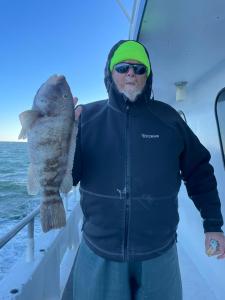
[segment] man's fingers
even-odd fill
[[[219,250],[220,254],[219,252],[220,255],[217,256],[217,259],[224,259],[225,257],[225,248],[223,244],[223,248],[222,246],[220,250],[219,248],[220,252]]]
[[[209,248],[206,252],[207,255],[211,257],[212,256],[216,256],[220,254],[221,254],[221,252],[217,250],[218,251],[212,252],[214,251],[210,252],[209,250]]]
[[[77,106],[75,109],[75,121],[78,121],[81,113],[82,111],[82,106]]]
[[[222,254],[217,257],[217,259],[224,259],[225,257],[225,252],[222,253]]]
[[[215,252],[210,249],[207,249],[206,252],[207,256],[212,257],[212,256],[216,256],[222,253],[219,251],[217,251]]]
[[[79,104],[79,106],[76,106],[78,101],[78,98],[77,97],[73,97],[74,108],[75,112],[75,121],[78,121],[81,113],[82,112],[82,108]]]
[[[225,238],[224,233],[220,232],[209,232],[205,233],[205,240],[206,252],[208,256],[217,256],[217,259],[224,259],[225,257]]]
[[[78,101],[78,98],[77,97],[73,97],[73,99],[74,107],[75,107]]]

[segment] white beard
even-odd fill
[[[122,93],[132,102],[134,102],[139,94],[141,94],[141,93],[143,89],[141,89],[134,87],[130,86],[132,87],[127,87],[123,89],[120,90],[120,93]]]
[[[135,101],[137,96],[142,92],[140,91],[127,91],[125,90],[121,92],[131,101],[132,102],[134,102]]]

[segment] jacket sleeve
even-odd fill
[[[193,200],[194,204],[199,211],[203,220],[204,232],[222,232],[221,228],[223,225],[223,218],[221,212],[221,205],[217,189],[217,184],[216,179],[214,175],[214,170],[212,166],[209,162],[211,157],[209,151],[202,145],[197,137],[187,125],[182,119],[181,124],[182,135],[184,139],[184,148],[180,156],[180,167],[181,175],[187,190],[188,196]]]
[[[73,182],[73,186],[76,186],[79,182],[81,180],[82,168],[82,163],[81,146],[81,118],[79,118],[77,135],[76,138],[76,146],[74,158],[72,173]]]

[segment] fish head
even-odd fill
[[[32,109],[40,111],[44,115],[52,116],[60,114],[66,110],[69,111],[73,111],[73,97],[69,86],[64,76],[62,75],[53,75],[44,83],[42,85],[37,92],[35,96]]]

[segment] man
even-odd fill
[[[144,46],[137,42],[128,40],[117,43],[110,51],[105,69],[105,83],[110,99],[83,105],[79,123],[73,172],[74,186],[80,181],[81,205],[84,214],[83,227],[83,238],[77,254],[74,271],[74,300],[127,300],[131,299],[168,300],[182,300],[182,290],[176,246],[176,231],[179,219],[177,194],[182,180],[185,182],[188,194],[201,214],[206,238],[206,250],[213,239],[220,244],[214,253],[220,258],[225,258],[225,239],[221,228],[223,221],[213,168],[209,163],[210,155],[180,116],[172,107],[162,102],[150,99],[152,84],[152,71],[148,53]],[[80,114],[76,111],[77,119]]]

